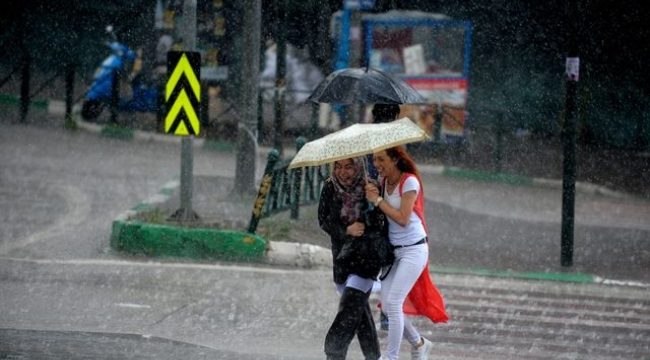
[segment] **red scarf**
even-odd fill
[[[429,273],[428,260],[426,266],[407,296],[403,306],[404,313],[408,315],[420,315],[428,318],[435,323],[444,323],[448,321],[449,317],[446,312],[443,298],[431,279]],[[413,210],[420,219],[426,232],[428,233],[426,222],[424,216],[424,201],[422,185],[420,181],[420,190],[417,195]],[[406,179],[415,175],[411,174],[407,174],[400,180],[399,191],[400,198],[402,195],[402,189]]]

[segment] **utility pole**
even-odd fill
[[[580,26],[579,25],[578,0],[569,0],[567,10],[567,36],[566,81],[566,99],[564,124],[562,133],[564,149],[563,167],[562,206],[561,247],[561,265],[565,267],[573,266],[573,249],[575,214],[576,151],[577,95],[579,74],[578,38]]]
[[[242,17],[242,33],[241,37],[242,47],[241,56],[239,60],[240,66],[240,75],[241,83],[239,101],[239,111],[241,115],[238,128],[238,145],[235,181],[235,191],[239,194],[255,193],[256,162],[257,158],[257,117],[259,85],[261,18],[261,0],[244,0],[241,5]]]

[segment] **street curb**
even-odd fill
[[[502,271],[474,268],[436,267],[432,267],[432,272],[443,274],[464,275],[468,275],[489,277],[510,278],[561,282],[580,283],[597,283],[596,279],[593,275],[585,274],[561,273],[533,272]]]
[[[0,105],[13,105],[20,106],[21,99],[17,96],[10,95],[4,94],[0,94]],[[41,110],[48,110],[48,114],[50,109],[49,105],[50,101],[41,99],[34,99],[30,101],[30,108]]]
[[[188,258],[198,260],[259,261],[264,259],[266,248],[266,241],[257,235],[228,230],[219,230],[203,228],[187,228],[145,223],[137,221],[114,221],[112,226],[111,243],[111,249],[135,255],[142,255],[156,257],[173,257]]]
[[[78,104],[73,107],[72,116],[74,122],[76,123],[77,127],[88,132],[112,137],[116,137],[127,140],[148,141],[153,141],[171,144],[180,144],[182,140],[182,137],[173,135],[155,133],[151,132],[121,128],[119,130],[115,130],[117,127],[109,125],[102,125],[88,122],[81,119],[81,106]],[[199,147],[204,145],[204,139],[200,138],[194,138],[194,145]],[[110,136],[117,132],[119,136]]]
[[[151,141],[170,144],[181,144],[183,137],[169,134],[162,134],[139,130],[134,130],[110,125],[102,125],[86,122],[80,118],[80,113],[81,109],[79,105],[73,106],[73,120],[77,127],[86,131],[104,136],[122,139],[125,140],[142,141],[146,142]],[[231,152],[236,150],[233,144],[202,138],[193,138],[193,145],[196,147],[202,147],[222,151],[226,151]],[[64,115],[64,108],[62,113],[56,113],[56,115]]]
[[[331,267],[333,262],[331,250],[320,246],[310,244],[291,242],[275,242],[269,242],[269,249],[267,253],[267,259],[270,264],[286,265],[306,268],[325,267]]]
[[[260,262],[264,260],[267,248],[267,241],[261,237],[254,234],[222,229],[192,228],[146,223],[133,219],[139,213],[155,209],[159,205],[167,201],[180,185],[178,181],[171,181],[163,186],[155,195],[121,214],[112,223],[110,242],[111,249],[131,254],[159,257],[178,257],[194,259],[256,261]]]

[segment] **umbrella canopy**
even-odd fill
[[[391,77],[383,72],[372,68],[348,68],[335,71],[327,76],[317,87],[308,99],[314,102],[334,104],[351,104],[355,103],[372,104],[425,104],[426,100],[410,85],[400,79]]]
[[[289,165],[288,169],[299,167],[320,165],[343,159],[369,154],[396,146],[428,139],[426,132],[408,118],[402,118],[388,123],[370,123],[355,124],[305,144],[295,156]]]

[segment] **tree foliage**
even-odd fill
[[[151,0],[118,0],[86,1],[64,0],[57,1],[39,0],[9,0],[4,11],[0,13],[0,40],[4,54],[2,62],[15,63],[26,53],[30,54],[35,68],[55,70],[62,68],[71,63],[83,66],[96,66],[97,62],[106,54],[105,41],[105,27],[110,24],[116,25],[119,34],[127,42],[140,40],[147,31],[146,24],[152,24],[153,20],[150,15],[155,2]]]

